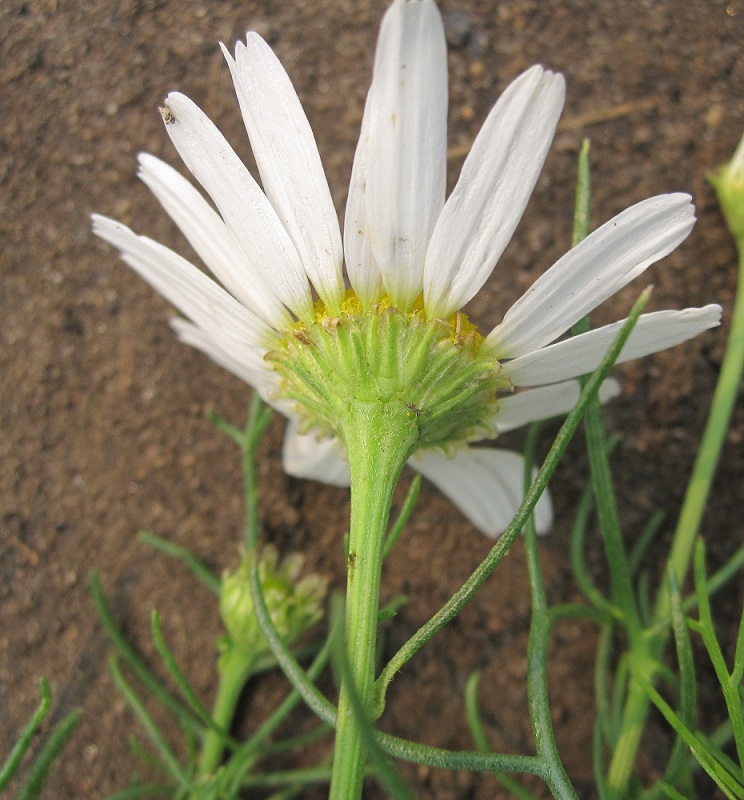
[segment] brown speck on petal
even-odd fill
[[[165,124],[168,125],[174,124],[176,120],[175,116],[172,110],[169,106],[166,105],[158,109],[162,117]]]

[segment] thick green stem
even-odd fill
[[[351,503],[345,627],[345,643],[350,670],[349,677],[364,708],[370,713],[372,707],[380,582],[385,537],[395,484],[419,436],[415,415],[402,401],[388,403],[355,403],[343,425],[351,473]],[[329,797],[333,800],[354,800],[361,796],[366,757],[363,750],[358,721],[352,711],[348,683],[344,679],[341,686],[332,779]]]

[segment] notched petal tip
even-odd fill
[[[219,45],[222,52],[228,64],[229,65],[234,64],[234,58],[233,56],[224,42],[220,42]],[[236,52],[238,47],[242,45],[241,41],[236,42]]]

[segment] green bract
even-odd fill
[[[346,441],[346,427],[353,404],[370,403],[399,408],[418,428],[415,448],[448,445],[495,434],[491,421],[498,406],[497,391],[512,388],[511,380],[502,376],[501,364],[481,347],[483,338],[463,313],[456,313],[447,320],[428,319],[421,303],[405,314],[384,300],[365,313],[354,293],[350,290],[338,316],[329,315],[322,304],[317,304],[315,320],[312,324],[299,323],[266,358],[280,374],[282,379],[279,397],[293,401],[305,430],[316,429]]]

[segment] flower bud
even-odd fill
[[[738,242],[744,242],[744,136],[743,136],[731,161],[716,170],[709,178],[716,191],[721,208],[729,228]]]
[[[259,561],[259,576],[269,614],[275,627],[287,644],[291,644],[322,617],[327,584],[321,576],[313,573],[298,580],[304,558],[298,553],[290,554],[280,562],[276,548],[269,546],[264,549]],[[239,567],[233,572],[228,572],[223,575],[220,596],[220,613],[227,631],[218,646],[221,653],[220,668],[239,652],[250,663],[271,652],[257,620],[250,591],[249,578],[253,563],[251,554],[243,553]]]

